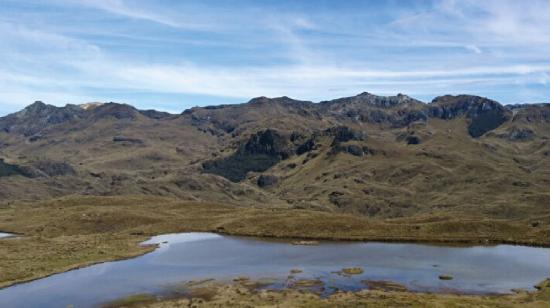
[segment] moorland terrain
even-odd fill
[[[550,246],[550,104],[503,105],[488,98],[466,95],[438,97],[428,104],[402,94],[386,97],[363,93],[356,96],[315,103],[287,98],[255,98],[243,104],[191,108],[179,114],[137,109],[129,105],[113,103],[94,103],[56,107],[38,101],[19,112],[0,118],[0,230],[20,234],[19,238],[3,240],[0,250],[0,285],[5,286],[96,262],[130,257],[152,250],[136,244],[154,234],[189,231],[211,231],[230,234],[296,238],[491,243],[514,243]]]

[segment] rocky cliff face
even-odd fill
[[[476,138],[481,136],[487,132],[496,128],[511,118],[512,112],[497,102],[486,98],[476,96],[464,95],[455,96],[448,95],[434,98],[429,109],[429,116],[436,117],[443,119],[452,119],[464,115],[468,120],[468,132],[472,137]]]
[[[295,153],[295,148],[291,141],[289,136],[272,129],[268,129],[254,134],[243,144],[238,149],[235,153],[227,157],[203,163],[203,168],[205,172],[217,174],[236,182],[243,180],[249,171],[262,172],[281,161],[288,158]]]
[[[321,102],[319,107],[322,114],[332,116],[342,120],[354,120],[358,122],[388,124],[395,127],[402,127],[407,125],[416,121],[426,121],[427,115],[425,111],[425,104],[408,96],[401,94],[386,97],[382,96],[378,96],[365,92],[356,96],[343,98]]]
[[[542,123],[550,123],[550,104],[523,104],[521,105],[514,105],[510,107],[514,114],[512,121],[514,122],[533,123],[531,124]]]

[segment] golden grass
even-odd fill
[[[130,197],[89,197],[75,196],[35,203],[18,202],[0,206],[0,230],[19,234],[19,237],[2,239],[0,250],[0,286],[5,286],[46,276],[55,273],[95,263],[132,257],[151,251],[153,247],[142,247],[137,244],[153,235],[177,232],[206,231],[237,235],[318,240],[325,239],[348,240],[409,241],[464,243],[514,243],[550,246],[550,229],[547,224],[534,228],[525,220],[506,221],[485,219],[475,220],[444,216],[414,217],[406,219],[371,219],[366,217],[307,210],[242,208],[209,203],[185,202],[167,198],[138,196]]]

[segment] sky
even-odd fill
[[[465,0],[419,1],[380,0],[346,1],[242,0],[213,1],[143,0],[0,0],[0,116],[19,110],[37,100],[56,105],[112,101],[131,104],[142,109],[155,109],[178,113],[193,106],[246,102],[256,96],[287,96],[298,99],[318,101],[358,94],[365,91],[381,95],[403,93],[428,102],[438,95],[463,93],[486,96],[504,103],[550,102],[550,1]]]

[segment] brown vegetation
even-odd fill
[[[193,231],[210,231],[228,234],[311,240],[333,239],[341,240],[416,241],[436,242],[491,243],[515,243],[550,246],[550,222],[534,228],[530,223],[531,219],[504,220],[463,218],[462,214],[449,212],[443,215],[422,216],[394,219],[378,219],[346,214],[338,214],[319,211],[288,209],[265,209],[224,206],[212,203],[188,202],[165,198],[140,196],[132,197],[85,197],[77,196],[42,202],[28,202],[5,203],[0,206],[0,230],[19,234],[19,237],[3,239],[0,248],[0,285],[4,286],[45,276],[54,273],[98,262],[131,257],[150,251],[153,247],[142,247],[137,244],[153,235],[165,233]]]
[[[550,296],[550,281],[543,282],[538,286],[539,290],[535,292],[528,292],[522,291],[515,294],[500,296],[472,296],[445,294],[431,294],[407,292],[399,287],[391,290],[380,290],[376,287],[371,290],[364,290],[357,292],[338,292],[324,298],[312,292],[304,292],[300,287],[296,289],[292,288],[276,291],[259,290],[249,286],[238,283],[230,284],[222,284],[214,281],[210,281],[197,287],[197,293],[191,288],[185,298],[153,301],[143,295],[134,296],[116,302],[121,304],[114,307],[152,307],[157,308],[180,307],[313,307],[547,307]]]

